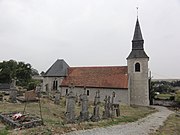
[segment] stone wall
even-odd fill
[[[45,77],[43,78],[43,86],[42,86],[42,89],[43,91],[50,91],[53,90],[53,83],[55,79],[58,82],[58,91],[60,91],[60,88],[59,85],[62,83],[62,81],[64,79],[63,77]],[[48,85],[46,86],[46,85]],[[46,88],[47,87],[47,88]]]
[[[115,98],[115,102],[117,103],[121,102],[122,103],[128,104],[128,90],[126,89],[116,89],[100,88],[88,88],[87,86],[86,91],[89,91],[89,93],[88,97],[89,101],[94,101],[94,97],[95,97],[97,91],[99,90],[100,92],[100,101],[103,102],[104,102],[104,99],[106,95],[112,95],[112,92],[115,92],[116,97]],[[79,95],[84,93],[84,88],[79,87],[75,87],[73,90],[74,94],[79,96]],[[69,87],[62,87],[61,92],[63,97],[64,96],[66,95],[66,91],[70,92],[68,91],[70,91]]]
[[[149,92],[148,75],[148,59],[146,58],[141,58],[137,59],[130,59],[126,62],[128,62],[128,67],[129,81],[129,94],[130,104],[140,105],[144,106],[148,106],[149,104]],[[135,63],[138,63],[136,62],[140,63],[140,72],[135,72]]]

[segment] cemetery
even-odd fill
[[[25,93],[19,95],[17,90],[10,91],[9,95],[2,95],[2,99],[0,102],[0,116],[1,124],[3,123],[5,127],[9,127],[8,132],[16,132],[24,134],[29,134],[34,132],[43,133],[64,133],[76,130],[93,128],[96,127],[102,127],[121,123],[134,121],[146,116],[156,110],[148,107],[129,106],[113,102],[116,97],[116,93],[113,93],[104,97],[104,102],[100,102],[100,97],[101,95],[99,90],[97,91],[93,102],[89,101],[86,93],[86,87],[84,87],[84,92],[79,95],[73,92],[75,86],[71,85],[69,93],[65,96],[61,96],[61,92],[53,91],[49,93],[38,93],[34,90],[28,91],[23,92]],[[24,100],[18,100],[22,98]]]

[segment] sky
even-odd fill
[[[180,0],[0,0],[0,61],[12,59],[18,61],[24,61],[25,63],[29,63],[40,72],[45,71],[58,59],[63,59],[71,66],[126,66],[127,62],[126,59],[130,52],[132,46],[131,42],[133,37],[135,24],[137,17],[137,11],[136,7],[139,7],[138,12],[138,16],[144,40],[144,47],[146,52],[150,58],[149,63],[149,69],[152,73],[153,78],[166,78],[170,79],[175,78],[180,78],[180,64],[179,60],[180,56]]]

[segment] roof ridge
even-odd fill
[[[106,68],[119,67],[128,67],[126,66],[84,66],[80,67],[82,66],[78,66],[76,67],[73,66],[68,68]]]

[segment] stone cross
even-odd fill
[[[10,93],[9,97],[9,101],[12,103],[16,103],[17,101],[16,97],[17,99],[17,91],[16,90],[12,90]]]
[[[4,95],[0,94],[0,101],[3,101],[3,96]]]
[[[86,93],[86,89],[84,86],[84,92],[80,97],[81,104],[81,108],[80,117],[79,117],[81,121],[85,121],[89,120],[88,104],[88,98]]]
[[[60,93],[57,93],[53,96],[55,96],[54,100],[54,104],[55,104],[59,105],[60,103]]]
[[[71,86],[70,89],[70,91],[66,98],[67,98],[66,107],[66,114],[65,115],[67,123],[74,123],[75,121],[75,102],[76,104],[75,99],[76,99],[75,95],[72,90],[73,90],[73,86]]]
[[[97,91],[95,97],[94,101],[94,105],[93,114],[91,118],[92,121],[95,122],[96,122],[100,120],[99,109],[100,97],[100,93],[98,89],[98,93]]]
[[[12,81],[10,85],[10,89],[16,89],[16,80],[14,79],[12,79]]]
[[[116,112],[114,105],[115,93],[115,92],[112,93],[111,104],[111,117],[115,117],[115,110]]]
[[[105,101],[103,114],[103,118],[109,118],[110,112],[109,106],[109,102],[108,99],[109,99],[107,95],[106,94],[104,101]]]

